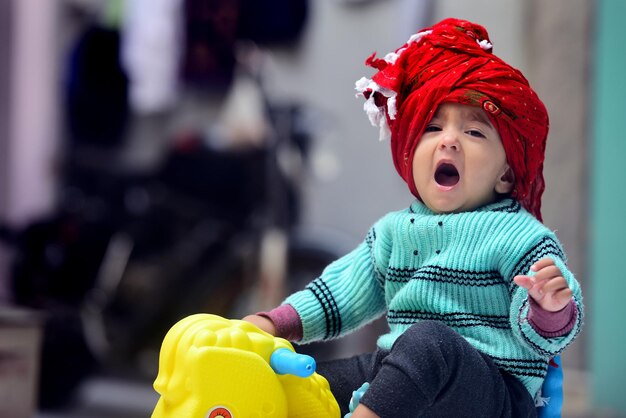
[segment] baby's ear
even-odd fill
[[[515,177],[513,171],[507,164],[505,169],[501,176],[498,179],[495,186],[495,191],[500,194],[507,194],[511,192],[514,187]]]

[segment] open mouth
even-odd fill
[[[453,164],[444,162],[438,165],[434,176],[436,183],[442,186],[449,187],[456,185],[459,181],[460,177],[459,173],[457,169]]]

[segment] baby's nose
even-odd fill
[[[442,149],[450,149],[455,151],[459,149],[459,145],[458,136],[453,132],[446,132],[442,135],[441,140],[439,146]]]

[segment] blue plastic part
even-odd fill
[[[349,407],[349,413],[345,414],[344,418],[351,418],[353,413],[359,404],[360,400],[365,393],[369,387],[369,383],[365,382],[359,389],[353,391],[352,396],[350,400]]]
[[[310,356],[303,354],[296,353],[286,348],[279,348],[273,352],[270,358],[270,365],[276,374],[289,374],[304,378],[313,374],[316,369],[316,361]]]
[[[549,365],[547,374],[542,387],[542,397],[547,398],[548,400],[546,405],[537,408],[538,416],[540,418],[560,418],[563,404],[563,371],[560,356],[556,356],[553,360],[558,366]]]

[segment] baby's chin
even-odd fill
[[[459,201],[452,199],[436,199],[426,200],[422,199],[422,201],[433,213],[440,214],[449,214],[466,212],[470,212],[478,209],[484,206],[495,202],[497,200],[490,200],[470,202],[466,201]]]
[[[465,211],[472,209],[464,209],[462,205],[448,202],[434,201],[427,201],[421,200],[433,213],[440,214],[444,214],[459,213]]]

